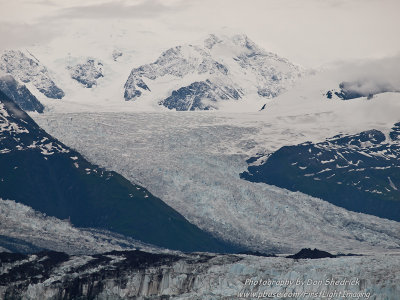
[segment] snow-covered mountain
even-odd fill
[[[8,50],[3,52],[0,58],[0,70],[10,74],[15,78],[18,79],[24,83],[29,83],[41,93],[49,98],[60,99],[65,95],[62,89],[57,86],[52,79],[48,71],[44,65],[28,51],[24,52],[17,50]]]
[[[171,109],[182,111],[189,110],[203,110],[218,109],[223,100],[248,101],[248,97],[260,97],[273,98],[280,94],[293,84],[296,79],[302,75],[301,69],[287,60],[264,50],[259,47],[245,35],[221,36],[212,34],[200,45],[190,45],[177,46],[164,51],[155,62],[134,68],[125,84],[125,91],[124,96],[126,100],[135,100],[146,95],[157,99],[159,104]]]
[[[260,47],[243,34],[210,34],[206,38],[192,44],[182,44],[163,51],[155,61],[150,63],[152,56],[136,55],[135,48],[120,47],[118,44],[111,48],[107,46],[98,46],[105,49],[90,49],[85,52],[74,47],[78,42],[75,34],[65,38],[69,42],[52,45],[36,45],[28,49],[5,50],[0,55],[0,70],[13,76],[19,83],[23,84],[50,110],[65,111],[90,110],[115,111],[162,110],[166,109],[184,111],[191,110],[258,111],[266,100],[276,97],[291,88],[296,81],[306,73],[302,68],[279,56]],[[51,101],[53,97],[64,101]]]

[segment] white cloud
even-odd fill
[[[400,92],[400,54],[395,56],[375,60],[361,61],[343,66],[338,68],[336,75],[338,82],[343,82],[342,88],[348,92],[355,93],[365,96],[385,92]]]
[[[171,1],[152,0],[142,1],[124,1],[120,0],[120,1],[93,3],[89,5],[78,5],[62,9],[58,15],[54,16],[56,18],[83,19],[88,18],[105,19],[112,18],[116,19],[127,18],[151,18],[161,14],[171,12],[174,10],[181,9],[184,5],[181,3],[175,3]]]
[[[30,45],[36,44],[45,43],[51,40],[60,34],[61,28],[55,24],[49,27],[46,23],[32,24],[23,23],[5,22],[0,22],[0,36],[1,40],[0,47],[0,51],[5,49],[20,48]]]

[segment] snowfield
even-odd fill
[[[270,111],[255,113],[188,112],[132,113],[49,113],[33,116],[40,126],[63,142],[79,151],[91,161],[120,173],[127,178],[144,186],[199,227],[225,239],[262,251],[293,252],[305,247],[314,247],[329,251],[373,252],[400,248],[400,223],[358,213],[351,212],[315,198],[264,184],[251,183],[239,178],[239,174],[247,169],[246,159],[259,153],[266,154],[283,146],[309,141],[319,141],[339,133],[355,133],[363,129],[375,128],[387,132],[398,117],[393,114],[378,115],[373,119],[364,118],[363,113],[370,114],[372,109],[385,107],[393,111],[399,108],[398,94],[381,94],[369,102],[364,98],[348,102],[336,100],[313,99],[283,98],[272,101]]]

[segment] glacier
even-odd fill
[[[283,144],[306,138],[302,127],[293,128],[291,123],[273,122],[261,114],[244,115],[196,112],[168,112],[164,113],[81,113],[39,115],[34,118],[42,127],[65,143],[78,150],[87,158],[106,168],[116,170],[130,180],[144,186],[199,227],[229,241],[241,244],[258,251],[288,253],[307,247],[313,247],[325,250],[374,252],[398,249],[400,245],[400,223],[363,214],[348,211],[316,198],[261,183],[253,183],[240,179],[239,174],[247,169],[246,160],[258,152],[276,148]],[[314,131],[323,137],[326,132],[317,127]],[[338,128],[329,128],[332,132]],[[316,116],[325,118],[324,114]]]

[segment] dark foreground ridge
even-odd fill
[[[48,215],[63,219],[69,219],[72,224],[78,227],[87,227],[104,229],[131,237],[144,242],[167,248],[188,251],[233,252],[236,248],[217,239],[190,223],[181,215],[143,187],[133,184],[117,173],[105,170],[90,163],[77,152],[69,148],[45,132],[32,119],[4,94],[0,91],[0,198],[13,200],[22,203]]]

